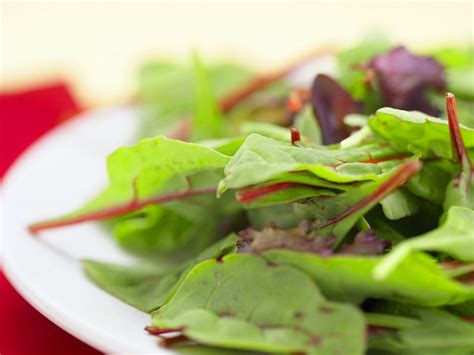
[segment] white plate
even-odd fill
[[[25,228],[31,222],[61,214],[77,207],[94,195],[106,182],[104,158],[118,146],[131,142],[136,131],[137,116],[131,107],[119,107],[85,114],[63,125],[42,138],[23,154],[10,170],[4,181],[2,202],[3,266],[8,279],[27,301],[52,321],[73,335],[101,351],[111,353],[171,353],[158,347],[157,337],[148,336],[143,328],[151,321],[149,315],[138,311],[107,294],[86,279],[81,270],[79,259],[85,257],[112,262],[131,263],[133,259],[117,248],[108,235],[97,225],[93,223],[58,229],[33,238]]]

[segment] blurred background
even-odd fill
[[[191,48],[197,48],[205,60],[224,57],[250,63],[258,68],[269,69],[283,63],[297,54],[327,42],[344,48],[371,32],[383,31],[395,41],[411,46],[431,46],[448,42],[465,43],[473,40],[474,7],[472,1],[349,2],[331,1],[323,2],[273,1],[231,2],[227,1],[151,2],[130,1],[124,2],[99,1],[91,2],[26,2],[4,1],[2,5],[1,29],[2,33],[1,79],[2,91],[9,91],[56,80],[67,80],[76,98],[82,105],[89,106],[114,104],[128,99],[134,91],[136,69],[144,60],[158,56],[186,58]]]

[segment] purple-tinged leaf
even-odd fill
[[[272,225],[265,227],[261,232],[254,229],[248,229],[241,232],[240,235],[241,239],[237,243],[237,248],[239,253],[259,253],[273,249],[285,249],[303,252],[315,253],[323,255],[328,255],[332,254],[331,247],[334,241],[334,237],[330,236],[321,236],[316,232],[312,232],[308,231],[309,225],[308,221],[302,221],[298,227],[292,229],[284,230]]]
[[[358,233],[355,237],[353,242],[342,246],[340,252],[342,254],[367,255],[378,255],[383,253],[385,249],[390,246],[390,242],[377,238],[375,234],[372,230],[366,230]]]
[[[332,144],[340,142],[350,134],[345,126],[343,120],[345,116],[351,113],[358,113],[362,111],[362,105],[354,101],[351,95],[340,85],[334,80],[325,74],[320,74],[316,76],[311,89],[311,101],[313,108],[321,129],[323,141],[324,144]]]
[[[374,57],[367,66],[367,68],[374,71],[379,81],[381,90],[387,106],[407,110],[416,110],[424,112],[431,115],[437,115],[441,112],[429,102],[425,96],[426,89],[435,89],[441,91],[445,89],[446,83],[444,67],[433,58],[414,55],[401,46],[393,49],[386,53]]]

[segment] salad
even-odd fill
[[[108,229],[118,245],[137,256],[136,266],[122,266],[96,260],[82,260],[85,273],[97,286],[152,317],[146,331],[163,345],[184,353],[391,354],[473,354],[474,344],[474,48],[445,47],[423,52],[394,45],[382,38],[370,38],[353,47],[339,52],[326,47],[274,72],[258,75],[248,68],[227,62],[205,66],[199,56],[193,53],[191,65],[162,60],[145,64],[139,74],[139,109],[142,122],[141,140],[136,145],[120,147],[107,158],[109,184],[98,196],[78,210],[56,218],[32,224],[29,228],[32,233],[82,222],[99,221]],[[338,70],[307,76],[308,85],[293,85],[290,76],[321,55],[331,55]]]

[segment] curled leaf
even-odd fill
[[[321,131],[324,144],[333,144],[341,141],[348,136],[348,132],[344,124],[344,117],[351,113],[360,113],[362,108],[360,103],[355,102],[351,95],[340,85],[334,80],[325,74],[320,74],[316,76],[311,89],[311,101],[313,108],[318,120]]]

